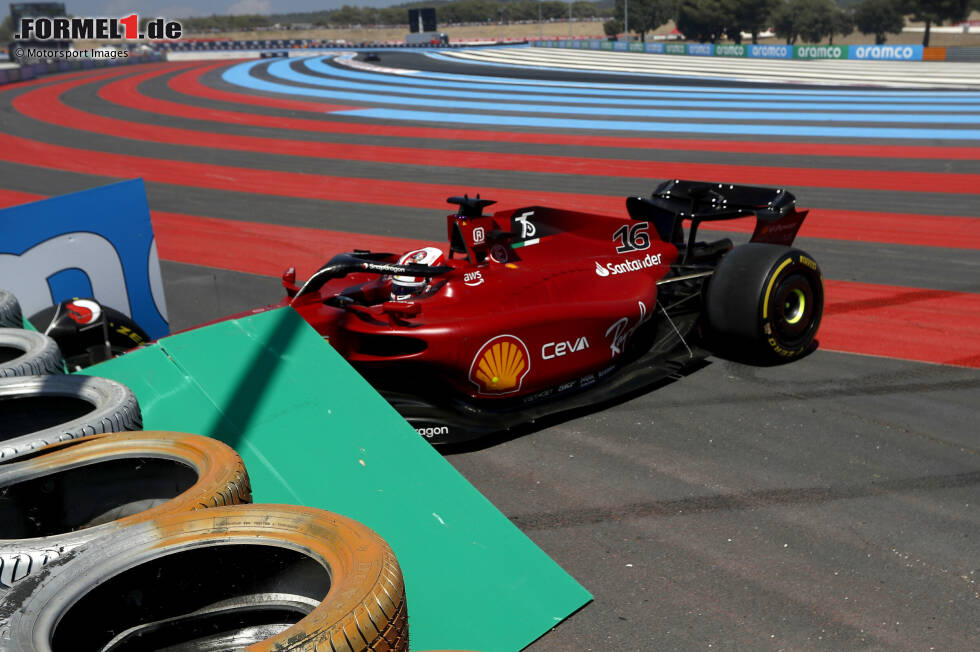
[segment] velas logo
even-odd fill
[[[530,370],[530,356],[527,347],[521,339],[509,334],[505,334],[490,339],[477,351],[470,369],[469,378],[478,388],[480,394],[501,395],[519,391],[524,378]]]
[[[98,321],[102,314],[101,306],[96,302],[89,300],[80,299],[71,301],[65,304],[66,309],[70,318],[79,325],[88,325]]]
[[[182,36],[182,24],[177,21],[168,21],[160,17],[145,21],[142,31],[138,14],[131,14],[121,18],[100,17],[96,18],[54,17],[22,17],[19,22],[19,31],[15,36],[16,40],[46,41],[51,40],[55,41],[105,39],[148,40],[176,40]]]

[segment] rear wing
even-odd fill
[[[663,241],[684,245],[683,221],[691,221],[685,254],[685,259],[693,249],[698,227],[702,222],[725,220],[756,216],[756,226],[750,241],[787,245],[792,244],[808,211],[796,211],[794,195],[786,190],[682,180],[671,180],[663,183],[654,190],[650,198],[630,197],[626,199],[627,209],[632,219],[652,222]]]

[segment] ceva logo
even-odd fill
[[[589,348],[588,340],[585,336],[581,336],[574,341],[568,341],[550,342],[542,346],[541,352],[542,358],[546,360],[564,356],[570,353],[582,351]]]

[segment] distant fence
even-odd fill
[[[449,44],[427,43],[409,44],[402,42],[363,42],[357,43],[315,39],[281,39],[243,40],[210,39],[200,40],[162,41],[152,45],[157,51],[168,52],[223,51],[283,50],[298,49],[342,49],[375,47],[380,48],[428,48],[432,47],[447,48],[472,47],[472,43],[458,42]],[[484,43],[480,45],[491,45],[491,43]]]
[[[108,59],[78,59],[44,62],[5,68],[0,68],[0,85],[10,83],[29,80],[41,76],[55,73],[151,62],[164,60],[164,55],[154,52],[134,54],[124,58]]]
[[[660,54],[717,57],[814,60],[833,59],[906,61],[938,60],[963,61],[980,59],[980,48],[958,47],[931,47],[925,48],[921,45],[805,45],[771,44],[731,44],[642,42],[613,41],[598,39],[562,39],[558,40],[536,40],[531,43],[536,47],[642,52]]]

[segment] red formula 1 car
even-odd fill
[[[660,185],[649,198],[627,197],[627,216],[619,218],[535,206],[483,215],[483,209],[495,202],[466,196],[449,198],[459,211],[447,217],[448,250],[433,246],[400,255],[357,251],[336,256],[300,286],[291,270],[282,276],[289,303],[321,334],[431,443],[457,442],[528,423],[543,416],[612,399],[666,377],[713,352],[766,363],[798,359],[812,348],[824,305],[820,270],[813,258],[791,246],[807,212],[796,210],[794,196],[786,191],[673,180]],[[697,239],[700,223],[753,216],[757,219],[750,243],[734,247],[729,239],[706,242]]]

